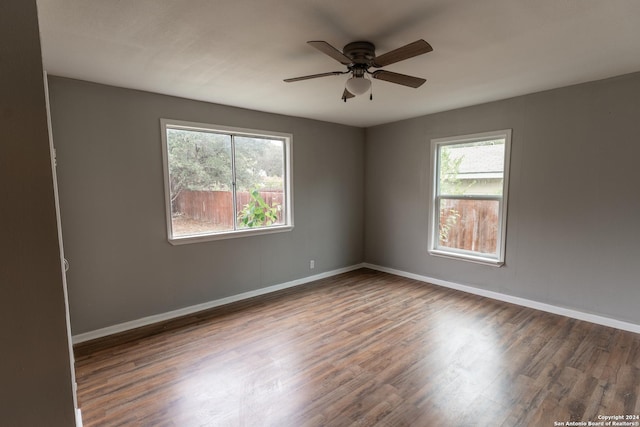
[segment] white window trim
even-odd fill
[[[173,245],[177,245],[261,235],[291,231],[294,227],[293,214],[293,185],[292,174],[293,168],[292,157],[293,134],[287,133],[234,127],[169,119],[160,119],[163,163],[166,223],[168,241]],[[185,236],[173,236],[169,173],[168,160],[167,133],[167,126],[174,128],[183,128],[189,130],[217,131],[243,137],[273,137],[284,140],[285,146],[285,163],[284,178],[286,207],[285,212],[285,224],[283,225],[254,228]]]
[[[429,222],[428,227],[430,236],[429,240],[428,253],[431,255],[461,260],[499,267],[504,266],[505,260],[507,215],[511,142],[512,129],[505,129],[496,131],[432,139],[430,148],[431,162],[429,193]],[[438,158],[437,154],[439,146],[478,142],[488,140],[501,138],[505,140],[503,191],[502,196],[438,196],[438,169]],[[475,252],[451,248],[442,249],[438,247],[439,230],[436,228],[439,223],[439,198],[454,199],[500,200],[499,211],[500,225],[498,229],[498,250],[496,256],[487,255]]]

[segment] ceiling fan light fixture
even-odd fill
[[[361,95],[365,93],[370,89],[371,85],[371,81],[363,77],[350,77],[346,82],[346,89],[351,93],[355,95]]]

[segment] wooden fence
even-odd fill
[[[231,191],[198,191],[182,190],[173,202],[173,212],[187,218],[199,221],[208,222],[218,225],[233,227],[235,220],[233,213],[233,199]],[[283,205],[283,193],[280,191],[260,191],[260,195],[269,206]],[[246,192],[238,192],[236,196],[237,200],[238,212],[250,201],[250,193]],[[282,212],[278,212],[278,223],[282,222]]]
[[[440,237],[440,246],[469,250],[484,253],[496,253],[497,247],[498,223],[498,202],[492,201],[460,200],[443,200],[441,205],[440,228],[448,227],[448,237],[445,241]],[[235,219],[233,215],[233,200],[231,191],[191,191],[185,190],[180,193],[174,202],[173,211],[186,218],[198,221],[207,222],[222,226],[233,227]],[[260,195],[268,205],[273,206],[283,203],[283,193],[279,191],[261,191]],[[246,192],[237,192],[237,207],[239,212],[250,200],[250,194]],[[282,221],[282,212],[279,212],[278,222]]]
[[[441,208],[440,223],[441,230],[448,225],[448,237],[445,242],[441,232],[440,241],[441,246],[474,251],[488,254],[497,252],[499,203],[495,201],[463,200],[442,200]]]

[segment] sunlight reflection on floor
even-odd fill
[[[430,372],[438,378],[436,382],[441,385],[438,393],[430,394],[426,403],[442,409],[442,414],[464,414],[469,412],[471,407],[475,407],[486,389],[494,383],[502,372],[502,359],[500,339],[495,333],[493,328],[486,327],[483,323],[454,310],[446,309],[436,316],[436,325],[428,326],[436,332],[436,339],[428,342],[429,346],[428,358],[436,368]]]
[[[289,338],[280,336],[281,343],[275,342],[269,355],[251,353],[248,345],[246,353],[237,355],[233,360],[223,366],[208,366],[195,372],[189,368],[180,382],[175,387],[176,396],[181,396],[175,412],[181,416],[180,426],[235,425],[249,425],[256,420],[263,420],[265,425],[277,425],[278,420],[286,418],[290,412],[298,411],[304,399],[304,393],[292,393],[285,383],[298,369],[298,363],[295,351],[289,351],[287,344]],[[257,364],[261,368],[252,370]],[[296,402],[297,397],[302,402]]]

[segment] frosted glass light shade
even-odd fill
[[[347,80],[346,85],[346,89],[351,93],[355,95],[361,95],[365,93],[370,89],[371,85],[371,81],[363,77],[352,77]]]

